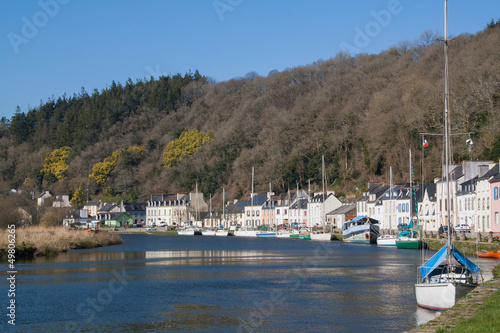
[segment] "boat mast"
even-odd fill
[[[224,225],[225,221],[226,223],[225,214],[225,190],[223,187],[223,205],[222,220],[222,226],[226,227]]]
[[[444,121],[445,143],[445,169],[447,201],[447,214],[448,236],[447,234],[448,244],[447,248],[449,254],[452,248],[451,239],[451,222],[450,224],[451,216],[451,198],[449,176],[450,172],[449,167],[450,167],[449,154],[449,118],[448,101],[449,97],[448,84],[448,49],[447,26],[447,0],[444,0],[444,49],[445,73],[444,80]],[[448,262],[449,267],[451,262]]]
[[[390,166],[390,208],[389,227],[389,232],[390,234],[392,229],[393,211],[393,203],[392,199],[393,189],[392,168],[392,166]]]
[[[325,201],[325,166],[324,155],[322,155],[322,190],[323,194],[322,207],[322,213],[321,211],[322,216],[321,218],[322,220],[323,231],[325,227],[325,213],[324,209]]]
[[[254,167],[252,167],[252,177],[251,194],[251,213],[250,226],[253,227],[253,201],[254,183]]]

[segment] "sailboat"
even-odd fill
[[[226,214],[226,209],[225,194],[225,190],[223,187],[223,214],[222,212],[223,221],[219,229],[217,229],[215,235],[218,236],[227,236],[229,235],[229,231],[224,229],[224,221],[227,221]]]
[[[478,285],[479,281],[479,268],[472,262],[468,259],[453,246],[453,240],[448,232],[448,239],[446,245],[442,247],[439,251],[418,269],[418,281],[415,285],[415,291],[417,303],[420,307],[442,311],[452,307],[460,297],[464,296]],[[449,164],[449,135],[448,88],[448,65],[447,50],[448,46],[447,31],[447,0],[444,0],[444,20],[445,24],[444,33],[445,82],[444,107],[445,166],[444,173],[446,180],[447,208],[448,214],[447,222],[449,230],[451,217],[450,199]]]
[[[325,207],[324,209],[325,203],[325,169],[324,154],[322,157],[322,188],[323,192],[322,196],[321,215],[321,222],[323,227],[323,231],[321,232],[317,231],[312,233],[311,234],[310,236],[312,240],[319,240],[330,241],[332,237],[331,233],[327,232],[324,231],[325,227]],[[311,228],[312,230],[312,226],[311,224]]]
[[[416,196],[416,192],[414,189],[414,182],[412,160],[411,149],[409,150],[410,172],[410,207],[412,207],[412,203],[414,203],[415,211],[416,213],[414,218],[412,218],[408,226],[403,227],[404,231],[400,232],[396,241],[396,247],[402,249],[422,249],[424,245],[423,241],[420,238],[418,232],[414,230],[414,223],[415,221],[417,231],[419,230],[418,221],[418,208]],[[410,211],[414,211],[411,208]],[[412,213],[409,214],[412,216]]]
[[[257,232],[256,230],[252,230],[251,227],[253,227],[253,207],[254,203],[253,199],[254,195],[254,167],[252,167],[252,178],[251,199],[251,206],[250,221],[250,225],[246,227],[241,228],[238,230],[234,231],[234,236],[245,237],[256,237]]]

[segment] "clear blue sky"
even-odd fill
[[[415,39],[424,31],[430,29],[443,32],[443,0],[437,0],[191,0],[36,0],[0,0],[0,115],[11,119],[18,104],[23,112],[28,112],[28,106],[35,107],[52,96],[56,98],[65,93],[69,96],[79,92],[83,86],[90,94],[94,88],[101,90],[114,81],[124,83],[130,77],[134,82],[139,78],[180,73],[198,69],[200,73],[220,81],[242,76],[252,70],[265,77],[270,71],[310,64],[319,59],[331,58],[344,48],[354,53],[378,53],[401,41]],[[449,34],[474,33],[484,29],[487,23],[500,18],[500,0],[449,0]]]

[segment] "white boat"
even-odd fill
[[[216,231],[215,235],[218,236],[228,236],[228,231],[223,229],[220,229]]]
[[[479,276],[479,268],[469,260],[453,246],[453,240],[448,232],[448,241],[441,249],[418,269],[418,281],[415,285],[415,292],[417,304],[421,307],[436,310],[445,310],[454,306],[457,300],[465,295],[476,287],[480,281]],[[447,0],[444,0],[444,17],[445,27],[444,32],[445,84],[444,111],[445,165],[443,174],[446,178],[447,216],[451,216],[450,211],[450,206],[451,196],[449,176],[450,171],[449,164],[450,159],[449,156],[450,145],[448,101],[448,64],[447,49],[448,45],[447,30]],[[448,219],[448,228],[450,231],[450,219]]]
[[[312,233],[310,234],[311,240],[315,240],[330,241],[332,237],[331,233],[325,233],[315,232],[317,233]]]
[[[272,231],[260,230],[256,232],[256,236],[262,238],[275,238],[277,237],[276,232]]]
[[[378,237],[377,240],[377,245],[382,246],[396,246],[396,244],[397,236],[393,235],[390,235],[386,234],[388,235],[383,235]]]
[[[276,232],[276,237],[279,238],[290,238],[290,234],[291,234],[289,231],[285,230],[281,230]]]
[[[178,235],[193,236],[195,233],[195,229],[190,227],[188,228],[182,229],[177,231]]]
[[[419,268],[419,273],[418,282],[415,286],[415,292],[417,303],[420,307],[441,311],[445,310],[454,306],[457,300],[478,286],[479,278],[478,274],[479,268],[461,253],[448,241],[435,255]]]
[[[205,236],[214,236],[216,235],[216,231],[211,229],[206,229],[202,230],[202,235]]]
[[[234,231],[234,236],[243,237],[256,237],[256,235],[257,231],[248,229],[246,228],[241,228],[241,229]]]

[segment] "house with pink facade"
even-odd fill
[[[500,172],[489,180],[491,193],[491,220],[492,224],[491,225],[491,231],[495,233],[500,233]]]

